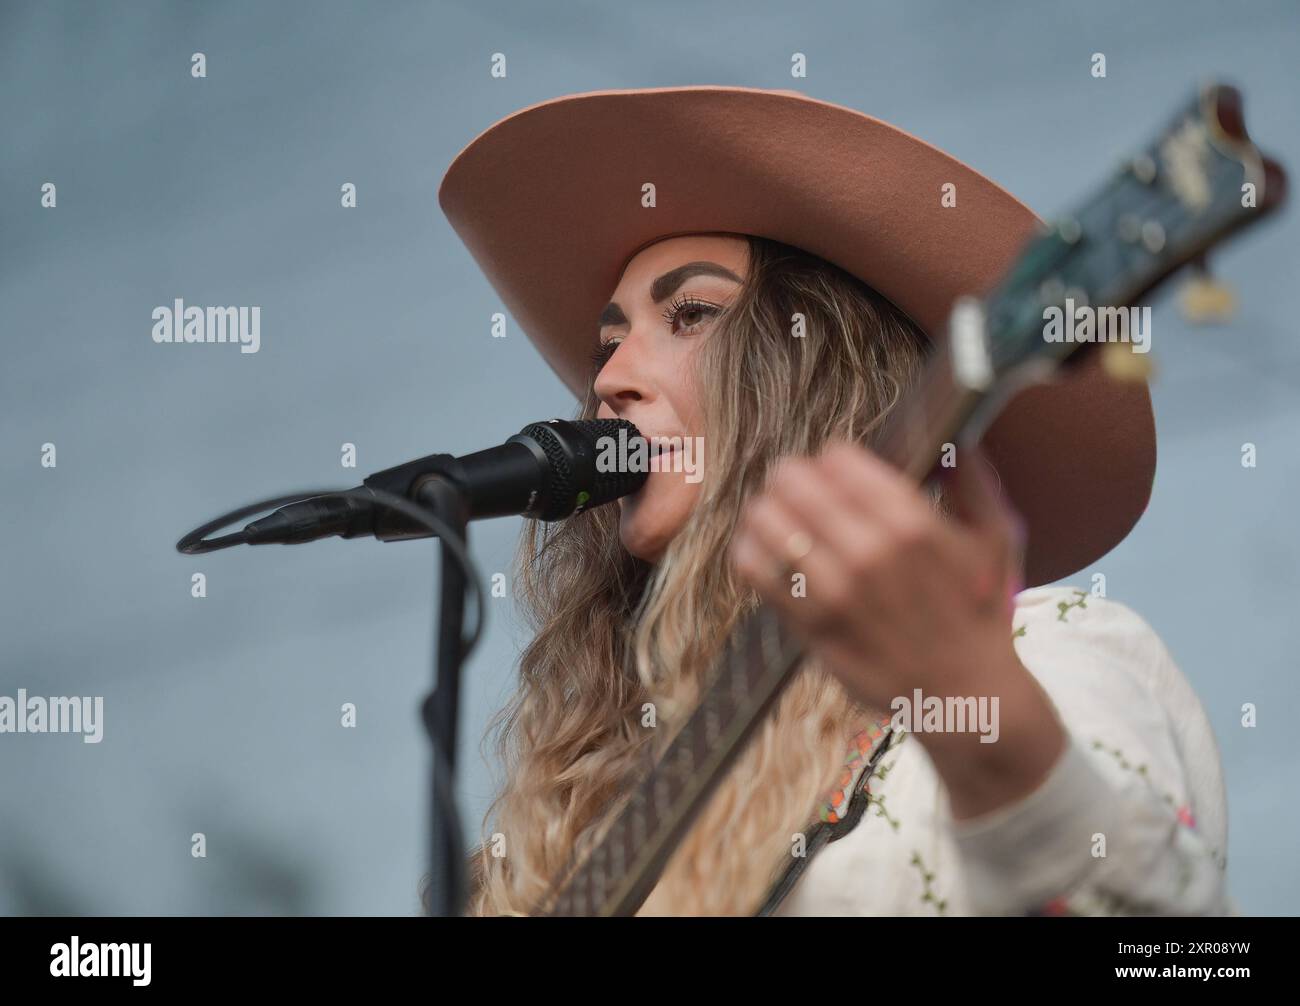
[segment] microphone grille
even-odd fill
[[[609,471],[601,471],[599,466],[595,466],[590,499],[587,503],[588,507],[607,503],[635,492],[644,485],[648,477],[647,470],[629,471],[622,464]],[[597,448],[607,439],[617,445],[620,431],[624,433],[624,440],[629,444],[642,436],[638,428],[629,421],[621,419],[592,419],[576,421],[574,425],[587,434]]]
[[[549,463],[549,479],[544,498],[537,501],[529,515],[545,521],[554,521],[570,516],[576,511],[607,503],[637,491],[649,477],[646,471],[626,470],[626,466],[616,464],[609,470],[599,462],[600,455],[612,446],[615,450],[621,441],[628,445],[641,435],[635,424],[623,419],[589,419],[585,420],[556,420],[531,424],[522,430],[520,436],[529,438],[541,448]]]

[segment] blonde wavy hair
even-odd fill
[[[729,632],[757,598],[733,573],[725,554],[744,501],[761,488],[775,460],[787,454],[814,454],[832,437],[868,443],[919,373],[930,343],[912,321],[864,282],[810,253],[766,239],[749,237],[749,272],[733,303],[718,317],[695,357],[708,453],[697,507],[653,567],[629,554],[619,542],[617,507],[601,507],[556,525],[530,521],[520,542],[516,585],[534,637],[520,657],[518,689],[493,722],[505,782],[484,819],[484,833],[504,839],[484,842],[471,857],[471,915],[529,914],[573,855],[589,850],[616,813],[645,760],[662,751],[690,712]],[[792,836],[805,828],[823,793],[833,784],[851,739],[872,714],[854,702],[831,675],[807,661],[735,763],[669,861],[640,914],[742,915],[754,913],[790,855]],[[599,403],[590,387],[580,417],[593,417]],[[654,703],[656,728],[642,726],[644,703]],[[803,315],[803,337],[791,336],[794,315]]]

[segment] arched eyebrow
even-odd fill
[[[695,261],[681,265],[660,276],[652,283],[650,291],[651,299],[656,303],[661,303],[669,297],[687,280],[698,275],[709,275],[727,279],[739,285],[744,281],[733,272],[720,264],[710,261]],[[611,301],[600,313],[599,326],[628,324],[626,316],[617,303]]]

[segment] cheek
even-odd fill
[[[683,359],[675,370],[667,396],[680,422],[682,431],[696,433],[700,430],[702,412],[698,393],[695,355],[698,351],[698,345],[690,347],[689,354]]]

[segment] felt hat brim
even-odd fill
[[[519,325],[567,386],[582,399],[591,381],[598,317],[632,255],[650,243],[679,233],[726,232],[771,238],[809,251],[857,276],[901,308],[932,338],[941,335],[956,297],[986,292],[1004,275],[1040,222],[1031,210],[981,174],[920,139],[861,112],[786,90],[702,86],[585,92],[545,101],[509,115],[478,135],[450,164],[437,194],[445,215]],[[1026,586],[1055,581],[1091,564],[1125,538],[1148,504],[1155,467],[1155,428],[1146,382],[1111,380],[1093,358],[1067,377],[1021,391],[986,432],[981,442],[1027,527]],[[642,206],[642,186],[655,184],[655,207]],[[949,183],[957,204],[946,207],[940,197]]]

